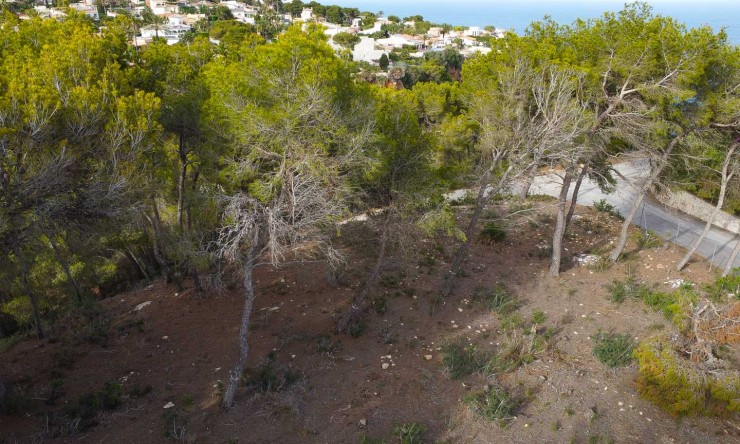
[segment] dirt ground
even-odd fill
[[[636,395],[636,365],[610,370],[593,356],[593,335],[600,331],[630,333],[638,340],[674,327],[640,301],[609,302],[605,284],[631,273],[666,290],[674,278],[700,283],[714,279],[706,261],[696,261],[680,274],[673,267],[684,251],[667,246],[632,253],[632,259],[600,272],[572,261],[558,279],[547,278],[547,255],[539,253],[548,245],[555,211],[551,203],[540,202],[515,209],[504,203],[493,209],[497,215],[519,212],[516,218],[506,222],[506,240],[490,245],[476,243],[467,264],[468,275],[460,278],[455,296],[441,302],[436,296],[455,246],[453,241],[420,240],[402,256],[397,249],[374,293],[376,309],[368,313],[364,332],[357,338],[333,333],[339,315],[350,301],[374,259],[374,231],[364,222],[347,227],[341,241],[349,258],[347,270],[333,286],[320,262],[257,271],[257,298],[251,335],[250,384],[239,391],[234,409],[226,411],[218,407],[218,395],[236,358],[238,326],[243,301],[238,288],[201,299],[191,289],[179,294],[163,281],[100,302],[112,322],[102,345],[74,339],[73,327],[51,340],[25,340],[0,356],[0,370],[14,391],[32,399],[16,414],[0,416],[0,443],[28,442],[151,443],[175,440],[204,443],[359,443],[365,437],[397,442],[393,426],[415,422],[424,425],[423,442],[478,443],[586,442],[649,443],[740,443],[740,419],[674,418]],[[511,372],[487,377],[475,374],[454,381],[442,363],[441,346],[460,338],[492,351],[505,335],[498,315],[473,302],[474,289],[504,283],[521,301],[519,316],[528,320],[536,310],[546,314],[542,326],[556,332],[546,349],[537,353],[535,360]],[[71,436],[53,438],[55,424],[46,419],[51,412],[62,410],[86,393],[101,389],[108,380],[122,383],[124,404],[97,416],[95,426]],[[565,244],[565,256],[608,248],[620,222],[606,214],[581,207]],[[462,398],[495,382],[525,396],[527,400],[505,427],[475,417]],[[53,406],[43,401],[56,389]]]

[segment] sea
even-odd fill
[[[361,11],[382,12],[386,15],[395,15],[401,18],[414,15],[421,15],[429,22],[465,26],[481,26],[491,25],[501,29],[512,30],[517,33],[523,33],[531,22],[549,16],[559,23],[568,24],[578,18],[585,19],[598,17],[607,11],[618,11],[624,7],[625,2],[617,0],[447,0],[335,0],[320,3],[359,8]],[[740,0],[649,0],[655,14],[670,16],[690,27],[708,25],[716,30],[725,29],[732,44],[740,44]]]

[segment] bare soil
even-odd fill
[[[669,280],[682,278],[698,284],[715,279],[706,261],[696,261],[679,274],[673,267],[685,251],[671,246],[632,252],[631,259],[600,272],[570,261],[559,279],[547,278],[548,258],[541,251],[549,244],[554,208],[548,201],[519,208],[500,203],[494,210],[498,215],[516,212],[517,217],[506,222],[507,239],[492,245],[476,244],[466,265],[469,274],[459,279],[455,298],[437,300],[443,273],[454,251],[454,242],[417,239],[414,248],[396,249],[374,294],[377,310],[368,312],[364,331],[358,338],[334,334],[338,316],[349,303],[374,259],[375,238],[371,223],[349,223],[340,239],[349,258],[346,270],[332,286],[321,263],[293,265],[279,269],[261,268],[256,275],[257,299],[253,320],[249,382],[238,394],[235,408],[226,411],[218,407],[219,392],[236,358],[238,326],[243,301],[238,288],[200,298],[190,289],[179,294],[163,281],[99,302],[111,325],[97,344],[83,339],[72,321],[51,340],[24,340],[0,356],[0,372],[13,390],[28,399],[16,414],[0,416],[0,442],[61,442],[150,443],[179,439],[191,443],[356,443],[366,436],[397,443],[393,426],[413,422],[424,424],[423,442],[500,443],[562,442],[707,443],[740,442],[740,419],[674,418],[636,395],[636,365],[610,370],[593,356],[594,336],[599,330],[633,334],[637,341],[674,327],[640,301],[610,302],[604,285],[632,273],[667,290]],[[471,301],[475,288],[504,284],[521,299],[520,318],[527,321],[537,309],[547,315],[542,327],[557,331],[546,350],[538,353],[535,360],[509,373],[487,378],[478,374],[452,380],[442,363],[441,345],[463,338],[485,350],[505,339],[498,315]],[[48,416],[74,404],[81,395],[102,389],[107,381],[116,381],[123,386],[123,405],[98,415],[95,426],[68,436],[54,437],[59,431]],[[608,248],[619,227],[619,220],[581,207],[565,245],[564,256]],[[527,399],[504,428],[474,416],[462,399],[492,383],[500,384]],[[47,402],[55,379],[57,385],[53,403]],[[135,306],[152,302],[135,312]]]

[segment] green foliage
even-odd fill
[[[424,433],[425,429],[424,425],[419,423],[404,423],[404,424],[393,426],[393,434],[400,439],[401,444],[422,444],[422,434]]]
[[[248,386],[262,393],[283,391],[302,379],[302,375],[294,369],[292,369],[285,365],[279,364],[271,355],[263,365],[252,371],[248,371],[244,378],[244,383]]]
[[[594,355],[604,364],[611,368],[625,366],[630,364],[632,360],[632,353],[636,345],[631,335],[627,334],[608,333],[598,332],[594,337],[595,345],[593,351]]]
[[[389,65],[389,59],[386,53],[383,53],[380,58],[379,60],[379,64],[380,68],[384,71],[388,69]]]
[[[596,211],[601,212],[607,213],[620,220],[621,222],[625,219],[614,206],[606,201],[604,198],[598,201],[594,201],[593,206]]]
[[[664,246],[664,240],[658,235],[652,231],[644,231],[640,230],[637,236],[637,244],[639,249],[643,249],[658,248]]]
[[[520,303],[519,299],[502,284],[498,284],[491,288],[477,287],[474,291],[471,300],[475,303],[483,305],[486,309],[495,312],[501,316],[509,315],[519,307]]]
[[[336,34],[331,38],[334,42],[348,50],[352,50],[356,44],[360,42],[360,37],[356,34],[349,33],[345,32],[341,32]]]
[[[690,306],[698,301],[699,296],[691,285],[684,285],[668,293],[662,292],[652,289],[640,282],[633,276],[629,276],[625,281],[616,281],[606,286],[610,296],[610,300],[619,304],[628,298],[641,300],[647,305],[657,311],[663,313],[666,318],[671,321],[681,330],[688,328],[688,319]]]
[[[734,294],[735,299],[740,299],[740,272],[731,273],[726,276],[717,278],[714,282],[705,286],[705,290],[710,299],[716,302],[726,300],[729,294]]]
[[[503,241],[506,237],[506,233],[502,227],[497,224],[493,222],[487,222],[483,227],[480,234],[480,238],[482,242],[489,245]]]
[[[651,293],[651,289],[642,283],[638,281],[634,275],[630,275],[628,278],[622,281],[616,280],[606,286],[611,301],[617,303],[621,303],[628,299],[642,299],[648,297],[648,294]]]
[[[31,303],[30,298],[26,297],[17,297],[12,300],[2,305],[2,312],[6,313],[14,318],[21,327],[26,327],[31,325],[33,321],[33,309]]]
[[[487,360],[478,346],[461,341],[446,344],[442,349],[443,359],[443,363],[449,372],[451,379],[459,379],[484,369]]]
[[[505,388],[492,386],[485,390],[465,397],[464,401],[472,410],[476,414],[482,418],[496,423],[501,427],[505,426],[509,420],[513,419],[516,409],[520,407],[521,402],[513,396]]]
[[[652,402],[671,414],[679,416],[690,415],[725,416],[737,415],[740,411],[738,396],[740,392],[740,375],[735,371],[724,371],[708,372],[693,364],[678,351],[675,344],[666,336],[657,336],[644,341],[638,346],[634,353],[639,365],[639,375],[637,381],[638,392],[640,396]]]

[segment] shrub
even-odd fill
[[[725,416],[740,413],[740,375],[738,371],[716,370],[710,372],[694,365],[678,351],[675,343],[665,336],[658,336],[642,342],[633,353],[639,364],[639,375],[637,381],[638,393],[644,398],[654,403],[673,415],[694,415]]]
[[[505,336],[502,340],[497,353],[488,360],[484,369],[486,373],[492,374],[509,372],[518,368],[523,365],[532,363],[536,358],[537,355],[547,349],[548,342],[554,334],[553,330],[548,329],[541,334],[535,333],[526,335],[516,331]]]
[[[611,368],[630,365],[632,359],[632,353],[636,345],[631,336],[627,334],[621,334],[611,333],[607,334],[599,332],[595,337],[596,344],[593,350],[594,355],[604,364]]]
[[[478,393],[467,396],[464,401],[472,410],[477,415],[487,420],[497,422],[500,426],[504,426],[508,420],[513,419],[514,411],[519,407],[520,402],[505,389],[498,387],[490,387],[485,390]]]
[[[494,222],[489,222],[484,224],[483,228],[480,234],[480,241],[488,245],[503,241],[506,236],[505,230]]]
[[[471,298],[473,302],[481,304],[491,311],[493,311],[503,316],[511,313],[519,307],[519,299],[513,294],[502,284],[498,284],[492,288],[480,287],[476,288]]]
[[[258,391],[263,393],[280,391],[285,389],[298,382],[301,378],[301,374],[296,371],[291,369],[286,366],[278,364],[271,355],[265,364],[260,367],[250,376],[246,378],[246,385],[254,388]]]
[[[740,273],[736,273],[721,277],[705,287],[708,296],[714,301],[720,301],[727,298],[728,294],[734,294],[735,299],[740,299]]]
[[[400,439],[401,444],[421,444],[422,442],[421,436],[425,430],[425,428],[422,424],[416,423],[404,423],[406,424],[398,425],[394,426],[393,430],[393,434]]]
[[[605,199],[602,199],[594,202],[593,206],[596,211],[600,212],[604,212],[609,214],[620,220],[624,221],[624,218],[614,206],[608,203]]]
[[[476,372],[482,370],[486,363],[486,359],[477,346],[460,341],[461,342],[452,343],[444,346],[442,351],[443,355],[443,364],[448,370],[452,379],[458,379]]]
[[[630,275],[626,280],[622,281],[615,280],[611,284],[607,284],[606,287],[612,302],[621,303],[629,298],[636,299],[642,299],[648,293],[650,293],[650,289],[645,285],[637,280],[634,276]]]
[[[648,230],[649,231],[640,231],[637,237],[637,244],[639,249],[643,249],[658,248],[664,245],[664,241],[662,238],[652,231]]]
[[[16,297],[2,306],[2,311],[11,316],[17,323],[21,327],[26,327],[31,325],[33,321],[33,311],[30,299],[27,297]]]

